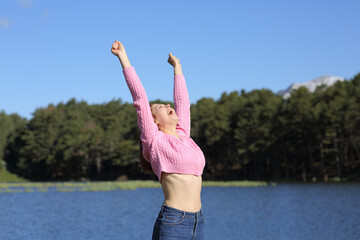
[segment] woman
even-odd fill
[[[204,226],[205,221],[201,207],[201,194],[202,174],[205,163],[205,158],[201,150],[190,137],[190,103],[185,81],[179,59],[178,59],[170,53],[168,61],[174,68],[174,100],[175,110],[171,108],[169,104],[155,104],[149,105],[146,93],[134,69],[131,65],[126,53],[124,46],[119,41],[115,41],[112,46],[112,53],[118,57],[121,63],[126,82],[133,98],[133,104],[136,109],[137,115],[137,122],[141,133],[140,137],[143,157],[151,164],[151,168],[157,176],[162,187],[165,199],[155,223],[153,231],[153,239],[204,239]]]

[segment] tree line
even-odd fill
[[[290,97],[285,99],[266,89],[256,90],[249,92],[243,90],[223,93],[219,99],[203,98],[191,105],[191,136],[203,151],[206,158],[206,165],[204,170],[203,179],[210,180],[240,180],[285,181],[301,181],[360,180],[360,73],[348,81],[338,82],[331,87],[319,86],[312,94],[305,86],[293,91]],[[15,114],[8,115],[4,112],[0,112],[0,166],[27,179],[38,181],[79,180],[114,180],[119,178],[126,179],[156,179],[155,175],[145,175],[140,172],[139,157],[139,133],[135,109],[131,103],[114,100],[107,103],[90,105],[85,102],[72,99],[65,103],[51,104],[44,108],[36,109],[31,119],[27,120]],[[156,103],[166,103],[157,99]]]

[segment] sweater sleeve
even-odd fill
[[[136,109],[137,115],[137,123],[139,127],[141,132],[140,137],[141,141],[147,145],[151,144],[151,143],[155,136],[158,132],[158,128],[153,119],[148,99],[145,90],[142,85],[138,76],[135,71],[134,67],[129,67],[122,70],[127,84],[131,93],[133,100],[133,105]]]
[[[189,97],[185,80],[185,77],[182,75],[177,75],[175,76],[174,77],[174,92],[173,94],[175,110],[178,117],[179,118],[178,123],[176,127],[177,129],[184,132],[184,134],[190,137],[190,130],[191,126],[190,117],[190,104]]]

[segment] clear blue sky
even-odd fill
[[[45,107],[51,103],[65,102],[74,97],[78,100],[84,100],[90,103],[103,103],[120,98],[126,102],[131,102],[131,95],[125,83],[120,64],[110,51],[113,40],[119,40],[124,44],[131,62],[135,68],[147,92],[149,100],[160,99],[172,102],[173,80],[173,70],[167,62],[168,53],[171,52],[181,60],[183,71],[186,78],[191,104],[204,97],[210,97],[216,100],[225,92],[266,88],[276,92],[286,88],[294,82],[305,82],[323,75],[339,76],[348,79],[360,72],[360,1],[343,0],[303,1],[150,1],[122,1],[118,0],[92,1],[9,0],[0,2],[0,109],[8,113],[17,113],[30,119],[36,108]]]

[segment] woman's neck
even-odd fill
[[[176,128],[169,128],[165,129],[161,129],[159,130],[166,134],[175,136],[176,137],[180,139],[181,141],[181,139],[178,134],[176,130]]]

